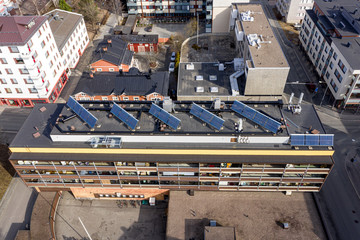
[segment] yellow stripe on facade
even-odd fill
[[[237,149],[238,150],[230,149],[164,149],[113,149],[91,148],[20,148],[14,147],[10,148],[11,152],[16,153],[28,153],[26,152],[35,153],[70,153],[93,154],[140,154],[163,155],[243,155],[272,156],[332,156],[334,152],[333,150],[248,150],[250,149],[245,150]]]

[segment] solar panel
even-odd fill
[[[313,134],[309,134],[305,135],[305,145],[308,146],[318,146],[319,144],[319,135]]]
[[[254,122],[268,130],[276,134],[281,125],[281,123],[276,121],[269,117],[250,107],[246,105],[239,101],[234,101],[232,105],[231,109],[241,115]]]
[[[94,116],[86,109],[80,104],[72,97],[70,95],[70,97],[67,103],[67,106],[74,112],[84,121],[93,129],[97,121],[97,118]]]
[[[194,103],[193,103],[191,108],[190,113],[191,114],[197,117],[208,124],[215,128],[215,129],[220,130],[223,125],[223,123],[226,121],[221,118],[203,108],[198,105]]]
[[[134,130],[138,122],[139,121],[125,110],[115,103],[114,104],[111,110],[112,115],[113,114],[123,122],[129,127],[133,130]]]
[[[334,142],[333,144],[334,140],[334,135],[332,134],[321,134],[320,137],[319,144],[322,146],[333,146]]]
[[[294,146],[304,146],[305,144],[305,135],[301,134],[292,134],[290,135],[291,145]]]
[[[149,112],[151,114],[175,130],[177,129],[181,121],[181,120],[172,115],[161,108],[157,105],[156,104],[152,104],[150,109]]]

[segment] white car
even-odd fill
[[[175,63],[173,62],[171,62],[169,66],[169,72],[174,72],[175,67]]]
[[[171,57],[171,61],[175,61],[176,53],[174,52],[172,52]]]

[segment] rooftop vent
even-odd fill
[[[218,91],[218,87],[210,87],[210,92],[215,93],[219,92]]]
[[[219,71],[224,71],[225,69],[224,64],[220,63],[219,66]]]
[[[201,93],[205,92],[204,91],[204,87],[196,87],[196,92]]]
[[[215,75],[210,75],[209,78],[210,81],[216,81],[217,80],[217,76]]]
[[[254,18],[250,16],[251,12],[252,11],[248,11],[246,12],[241,12],[241,20],[244,21],[249,21],[247,22],[252,21],[250,22],[254,21]]]
[[[186,70],[194,70],[194,64],[192,63],[186,65]]]
[[[195,79],[197,80],[195,81],[202,81],[204,79],[202,75],[197,75]]]
[[[341,29],[344,29],[346,26],[341,20],[340,23],[339,22]]]

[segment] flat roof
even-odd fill
[[[235,231],[236,239],[318,239],[325,240],[326,236],[311,193],[296,193],[291,196],[287,196],[280,192],[237,192],[215,191],[195,191],[194,196],[190,196],[186,191],[170,191],[167,222],[166,239],[204,239],[204,227],[209,226],[210,220],[216,220],[218,224],[224,227],[235,227]],[[276,223],[280,221],[284,221],[289,223],[290,228],[285,230]]]
[[[261,150],[288,150],[293,148],[289,143],[289,136],[294,133],[303,134],[312,129],[317,129],[321,135],[326,133],[312,105],[303,105],[302,115],[293,115],[285,107],[275,104],[255,104],[247,103],[247,105],[267,116],[279,122],[285,117],[286,128],[278,131],[276,135],[257,125],[253,122],[241,116],[230,109],[232,102],[222,102],[222,109],[214,109],[214,102],[197,102],[197,104],[224,120],[223,127],[218,131],[201,120],[189,113],[193,102],[173,102],[173,110],[170,114],[181,121],[180,128],[175,130],[164,124],[149,113],[151,102],[132,102],[124,101],[116,103],[138,120],[135,130],[131,129],[116,117],[109,117],[113,102],[109,101],[79,101],[86,109],[98,119],[93,130],[78,116],[64,104],[40,104],[35,106],[9,147],[34,147],[57,148],[92,148],[90,143],[93,138],[106,137],[117,137],[122,139],[121,149],[177,149],[181,150],[192,149],[215,149],[234,150],[238,149]],[[191,161],[195,158],[200,160],[203,153],[200,153],[196,156],[191,153],[179,156],[163,153],[161,157],[155,155],[157,159],[166,161],[172,158],[176,160]],[[225,159],[232,161],[240,160],[247,162],[246,158],[239,157],[236,153],[221,157],[221,162]],[[281,163],[287,161],[287,157],[279,158],[270,161]],[[218,162],[216,154],[211,157],[204,157],[204,161],[211,159]],[[323,146],[318,146],[313,149],[328,150],[333,150]],[[299,164],[303,159],[306,163],[306,158],[292,159]],[[331,158],[327,157],[318,161],[331,162]],[[255,161],[265,161],[260,154]],[[241,122],[243,130],[239,131],[237,126]],[[142,158],[141,154],[147,154],[139,151],[137,157]],[[83,156],[91,160],[91,154]],[[308,150],[306,145],[299,150]],[[162,102],[158,102],[159,107],[163,107]],[[301,127],[296,129],[292,124]],[[67,158],[72,159],[71,153]],[[124,151],[123,156],[127,156]]]
[[[289,66],[280,46],[276,38],[268,21],[267,17],[261,4],[250,4],[234,3],[239,13],[243,12],[252,11],[251,15],[254,19],[254,21],[241,21],[237,20],[239,24],[243,26],[239,28],[247,35],[252,34],[262,35],[263,43],[261,43],[261,47],[248,45],[249,47],[253,63],[255,67],[271,67],[288,68]]]
[[[195,62],[193,63],[180,63],[178,73],[178,84],[177,95],[180,96],[231,96],[232,92],[230,82],[230,75],[234,74],[235,72],[233,64],[225,64],[226,69],[223,71],[219,71],[218,63],[203,63]],[[241,76],[237,80],[241,96],[244,93],[245,81],[241,81]],[[204,91],[202,92],[197,92],[196,87],[202,87]],[[196,76],[202,76],[203,80],[196,80]],[[193,66],[193,70],[186,69],[188,65]],[[216,80],[210,80],[210,76],[216,76]],[[211,88],[216,88],[217,92],[211,92]]]
[[[83,18],[81,14],[66,11],[58,9],[56,9],[44,15],[48,17],[49,24],[54,36],[59,51],[61,51],[70,37],[81,20]]]
[[[235,240],[235,228],[233,227],[227,227],[215,226],[209,227],[211,226],[205,226],[204,233],[204,240]]]

